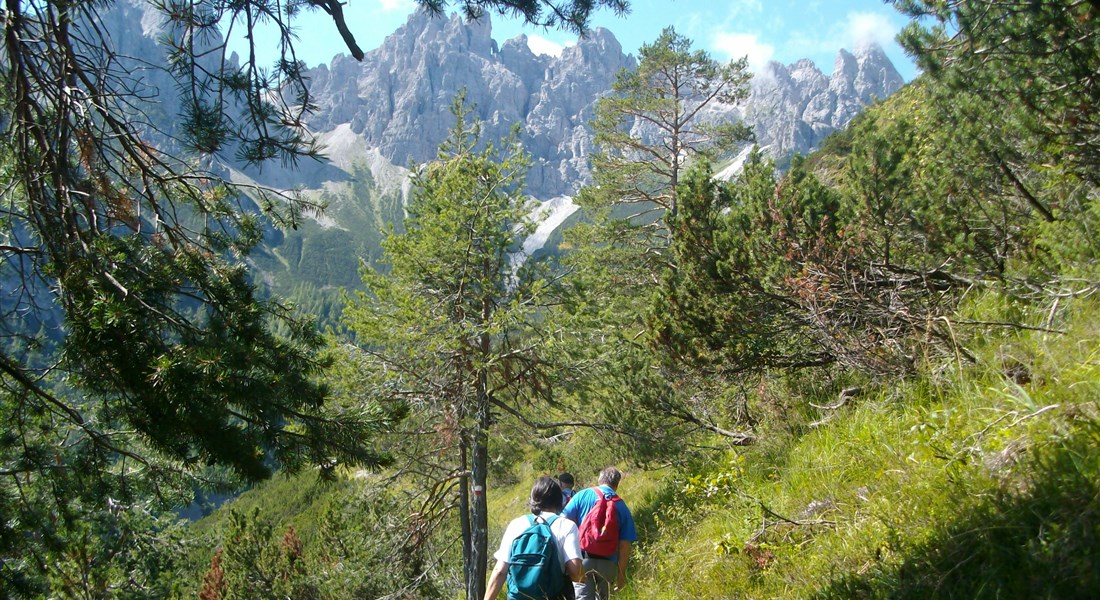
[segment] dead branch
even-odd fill
[[[741,493],[742,496],[756,503],[764,513],[761,528],[751,537],[747,543],[754,544],[762,537],[766,534],[768,529],[779,525],[786,524],[798,527],[831,526],[835,526],[837,522],[825,519],[797,520],[781,515],[770,508],[759,499],[749,495]],[[768,518],[769,514],[773,519],[770,523]]]
[[[1064,330],[1053,329],[1048,326],[1033,326],[1015,322],[993,321],[957,320],[952,321],[957,324],[979,326],[992,326],[1023,330],[1038,331],[1048,333],[1065,334]]]
[[[358,61],[362,61],[365,55],[361,48],[358,45],[345,20],[342,9],[342,3],[337,0],[309,0],[309,3],[320,8],[332,17],[335,24],[344,41],[352,55]]]
[[[862,393],[862,387],[856,386],[846,388],[840,392],[838,403],[831,405],[818,405],[813,403],[809,403],[811,407],[821,410],[836,410],[842,407],[847,403],[849,399],[856,397]]]
[[[540,430],[545,430],[566,427],[584,427],[595,429],[620,433],[625,433],[618,427],[610,424],[581,421],[564,421],[545,423],[536,422],[529,419],[512,407],[494,397],[490,397],[490,402],[495,406],[505,411],[520,421],[525,425],[533,429]]]

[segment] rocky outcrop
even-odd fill
[[[815,149],[828,134],[842,128],[866,106],[897,91],[905,83],[879,45],[871,45],[856,50],[854,54],[842,49],[838,52],[832,77],[826,76],[809,60],[801,60],[786,66],[773,62],[754,77],[751,94],[744,109],[744,117],[753,127],[758,144],[769,149],[771,155],[781,158],[797,153],[805,154]]]
[[[517,123],[522,127],[524,143],[534,162],[528,178],[528,190],[539,199],[572,194],[588,180],[592,137],[587,125],[597,98],[609,92],[618,70],[637,65],[608,30],[599,28],[557,57],[533,54],[523,35],[499,45],[492,38],[490,16],[470,22],[456,15],[446,19],[417,13],[360,63],[342,55],[310,73],[320,109],[310,124],[318,132],[332,131],[343,124],[392,163],[399,166],[431,160],[454,120],[449,110],[453,96],[465,88],[468,102],[477,106],[476,114],[483,122],[486,139],[500,139]],[[871,45],[853,52],[839,51],[832,77],[824,75],[811,61],[802,60],[788,66],[772,62],[753,79],[751,96],[743,105],[716,107],[707,114],[714,119],[744,119],[752,124],[758,143],[778,158],[813,150],[829,133],[845,126],[864,106],[897,90],[904,82],[880,48]]]
[[[522,35],[499,46],[492,38],[490,16],[469,22],[456,15],[447,19],[416,13],[360,63],[343,55],[309,73],[320,109],[309,125],[317,132],[330,131],[347,122],[353,132],[397,166],[431,160],[454,121],[449,109],[455,94],[464,89],[477,117],[483,121],[484,139],[501,139],[516,123],[522,127],[524,144],[534,159],[527,186],[543,197],[574,192],[587,175],[585,158],[591,145],[586,125],[597,97],[608,90],[618,70],[634,65],[610,32],[599,28],[557,57],[533,54]]]

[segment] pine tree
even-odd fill
[[[705,111],[717,103],[734,104],[748,96],[747,58],[723,64],[702,50],[692,50],[692,41],[668,26],[653,43],[642,45],[637,70],[622,70],[613,85],[612,93],[598,101],[593,126],[598,150],[592,157],[598,199],[611,204],[643,203],[663,210],[674,216],[677,211],[676,193],[681,174],[689,160],[697,156],[712,158],[751,138],[751,133],[743,124],[708,120]]]
[[[364,280],[370,292],[361,294],[344,312],[361,348],[357,386],[364,395],[387,398],[408,406],[420,431],[432,432],[425,437],[404,437],[398,451],[434,482],[428,496],[448,497],[458,484],[468,597],[483,596],[488,554],[486,499],[489,436],[494,420],[492,411],[515,412],[517,407],[548,394],[547,365],[541,351],[546,342],[540,316],[552,288],[536,263],[517,259],[523,237],[532,231],[528,202],[521,190],[528,163],[515,136],[500,145],[481,141],[478,123],[468,121],[470,112],[461,93],[452,107],[457,122],[440,148],[439,158],[416,171],[403,234],[392,233],[383,243],[389,274],[367,267]]]

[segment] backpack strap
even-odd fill
[[[617,493],[613,490],[606,492],[598,486],[592,488],[598,497],[602,497],[606,500],[610,501],[612,498],[617,497]]]

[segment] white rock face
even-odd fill
[[[785,157],[795,153],[806,154],[816,148],[829,133],[843,128],[867,105],[885,98],[902,87],[905,83],[879,45],[871,45],[856,50],[854,54],[842,49],[838,51],[832,77],[826,76],[810,61],[804,59],[787,66],[772,62],[752,80],[752,93],[746,104],[745,119],[752,124],[758,144],[770,147],[769,153],[776,157]]]
[[[539,223],[535,231],[526,238],[522,246],[523,255],[530,256],[543,247],[551,234],[569,217],[579,209],[570,196],[559,196],[542,203],[532,214],[532,219]]]
[[[311,70],[312,88],[320,109],[309,125],[316,131],[329,131],[346,124],[370,146],[375,147],[394,164],[404,166],[412,162],[424,162],[435,157],[437,147],[455,121],[449,110],[454,96],[465,88],[468,104],[476,106],[475,115],[483,121],[483,139],[500,140],[517,124],[521,126],[524,145],[534,159],[527,186],[542,198],[576,191],[587,176],[586,158],[591,141],[585,125],[592,116],[592,108],[599,94],[609,89],[617,71],[633,65],[611,33],[599,28],[558,57],[532,54],[523,35],[500,46],[491,37],[490,17],[470,23],[455,15],[447,19],[417,13],[360,63],[346,56],[337,56],[330,65]]]
[[[469,23],[456,15],[446,19],[416,13],[360,64],[343,55],[310,73],[320,110],[310,124],[315,131],[329,131],[345,125],[395,165],[431,160],[454,120],[449,111],[452,97],[462,88],[484,124],[485,140],[501,139],[515,123],[522,127],[524,144],[534,161],[528,180],[528,192],[541,199],[574,194],[588,179],[592,137],[587,125],[597,98],[609,92],[618,70],[637,66],[633,57],[626,55],[612,33],[599,28],[557,57],[532,54],[523,35],[499,45],[491,37],[490,16]],[[707,111],[707,118],[750,121],[760,145],[768,147],[771,155],[782,158],[796,152],[809,153],[827,134],[846,125],[863,107],[898,90],[904,82],[880,48],[871,46],[853,52],[839,51],[832,78],[825,75],[807,59],[786,66],[771,62],[753,81],[751,97],[740,106],[716,106]]]

